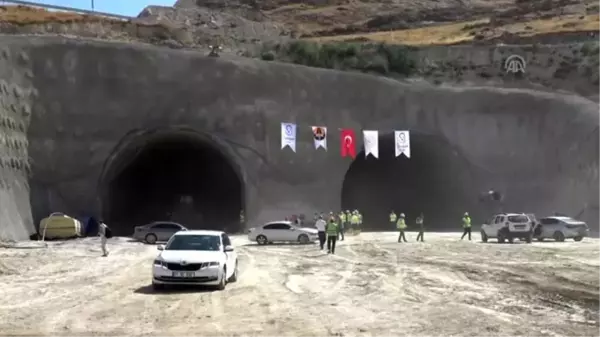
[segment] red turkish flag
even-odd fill
[[[354,131],[351,129],[341,129],[341,157],[351,156],[353,159],[356,158],[356,152],[355,139],[356,139]]]

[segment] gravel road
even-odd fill
[[[426,243],[395,243],[396,233],[363,233],[340,242],[336,256],[326,255],[315,245],[252,245],[243,237],[233,237],[240,259],[240,279],[222,292],[188,288],[156,293],[151,290],[151,262],[158,252],[154,246],[131,242],[125,238],[109,239],[111,254],[105,258],[101,257],[97,238],[50,243],[44,248],[32,249],[0,248],[0,330],[2,335],[212,335],[280,335],[289,336],[334,335],[476,335],[599,336],[599,240],[586,238],[583,242],[516,244],[479,243],[479,238],[471,242],[458,240],[460,233],[426,233]],[[415,233],[410,233],[408,239],[414,241]]]

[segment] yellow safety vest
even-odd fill
[[[401,230],[406,228],[407,227],[404,219],[402,218],[400,218],[397,222],[397,228]]]
[[[389,217],[391,223],[392,222],[396,222],[397,220],[397,215],[395,213],[391,213]]]
[[[470,217],[466,216],[467,217],[463,217],[463,227],[466,228],[470,228],[471,226],[471,221]]]
[[[330,236],[337,236],[338,232],[338,225],[334,222],[329,222],[326,227],[326,234]]]
[[[347,220],[345,213],[341,212],[343,213],[340,213],[339,217],[342,222],[346,222]]]
[[[356,215],[352,215],[351,218],[351,223],[354,224],[358,224],[359,222],[359,217]]]
[[[362,223],[362,214],[358,213],[360,214],[357,214],[358,218],[358,223]]]

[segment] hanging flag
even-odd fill
[[[341,129],[341,157],[351,156],[353,159],[356,158],[355,134],[355,133],[352,129]]]
[[[326,127],[318,126],[313,126],[312,129],[314,141],[315,149],[317,149],[321,147],[327,150],[327,129]]]
[[[369,154],[373,155],[373,157],[378,158],[379,153],[378,152],[378,131],[364,130],[363,133],[364,143],[365,157],[368,157]]]
[[[395,131],[395,156],[397,157],[404,153],[407,158],[410,158],[411,153],[410,152],[410,136],[409,131]]]
[[[296,124],[290,123],[281,123],[281,148],[283,149],[287,146],[289,146],[292,151],[296,152]]]

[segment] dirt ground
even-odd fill
[[[2,335],[230,335],[342,336],[349,335],[476,335],[599,336],[599,282],[600,260],[598,239],[587,238],[582,242],[515,244],[481,243],[477,234],[472,242],[458,240],[459,233],[426,233],[426,242],[395,243],[396,233],[363,233],[341,242],[335,256],[325,254],[315,245],[281,245],[259,246],[249,244],[244,237],[235,237],[234,242],[240,258],[240,279],[222,292],[186,288],[157,293],[151,291],[151,262],[158,252],[154,246],[131,242],[125,238],[109,239],[111,254],[105,258],[100,256],[99,241],[95,238],[49,243],[45,249],[0,248],[0,330]],[[408,239],[413,241],[417,233],[410,233]]]

